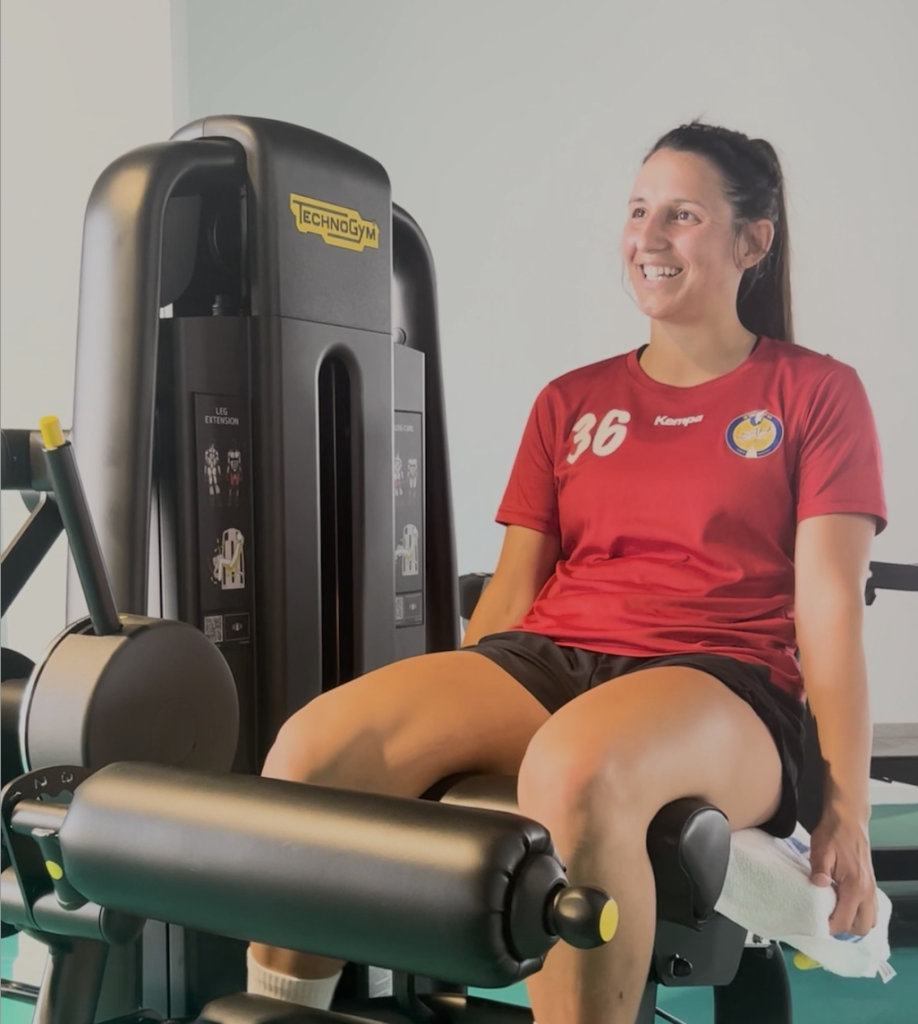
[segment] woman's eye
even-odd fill
[[[632,219],[644,216],[645,212],[642,208],[635,208],[632,212]]]
[[[695,215],[691,211],[685,210],[679,210],[676,214],[676,219],[685,222],[695,218]]]

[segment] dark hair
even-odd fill
[[[746,223],[762,219],[770,220],[775,228],[774,241],[766,257],[744,273],[738,292],[737,313],[744,327],[755,334],[793,343],[789,242],[782,172],[779,159],[773,147],[764,139],[751,139],[742,133],[696,121],[670,131],[661,137],[646,156],[644,162],[661,149],[689,152],[706,158],[722,176],[726,197],[733,207],[737,232]]]

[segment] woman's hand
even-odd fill
[[[872,863],[867,824],[860,816],[829,804],[811,838],[811,881],[818,886],[826,887],[834,883],[837,889],[837,905],[830,919],[830,932],[834,935],[848,933],[862,936],[867,934],[877,923],[876,883]]]

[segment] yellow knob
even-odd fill
[[[46,450],[52,450],[60,447],[65,444],[65,440],[63,432],[61,428],[59,419],[55,416],[46,416],[41,419],[39,424],[42,437],[43,444]]]
[[[60,880],[63,876],[63,871],[60,865],[50,860],[45,862],[48,873],[54,880]]]
[[[599,922],[599,928],[600,936],[604,942],[610,941],[616,933],[619,923],[619,909],[616,901],[610,898],[601,911]]]
[[[793,958],[794,965],[801,971],[806,971],[821,968],[821,964],[802,952],[796,952]]]

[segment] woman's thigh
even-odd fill
[[[684,797],[700,797],[721,808],[734,830],[765,823],[775,814],[780,802],[783,782],[781,760],[770,731],[749,704],[714,677],[696,668],[669,666],[636,671],[588,691],[561,708],[535,735],[521,768],[520,801],[523,812],[549,819],[577,806],[595,811],[597,802],[630,826],[646,825],[665,804]]]
[[[320,695],[293,715],[282,728],[266,760],[263,775],[383,793],[419,795],[446,775],[467,771],[515,775],[531,739],[550,716],[547,711],[521,684],[490,660],[469,650],[425,655],[389,665]]]

